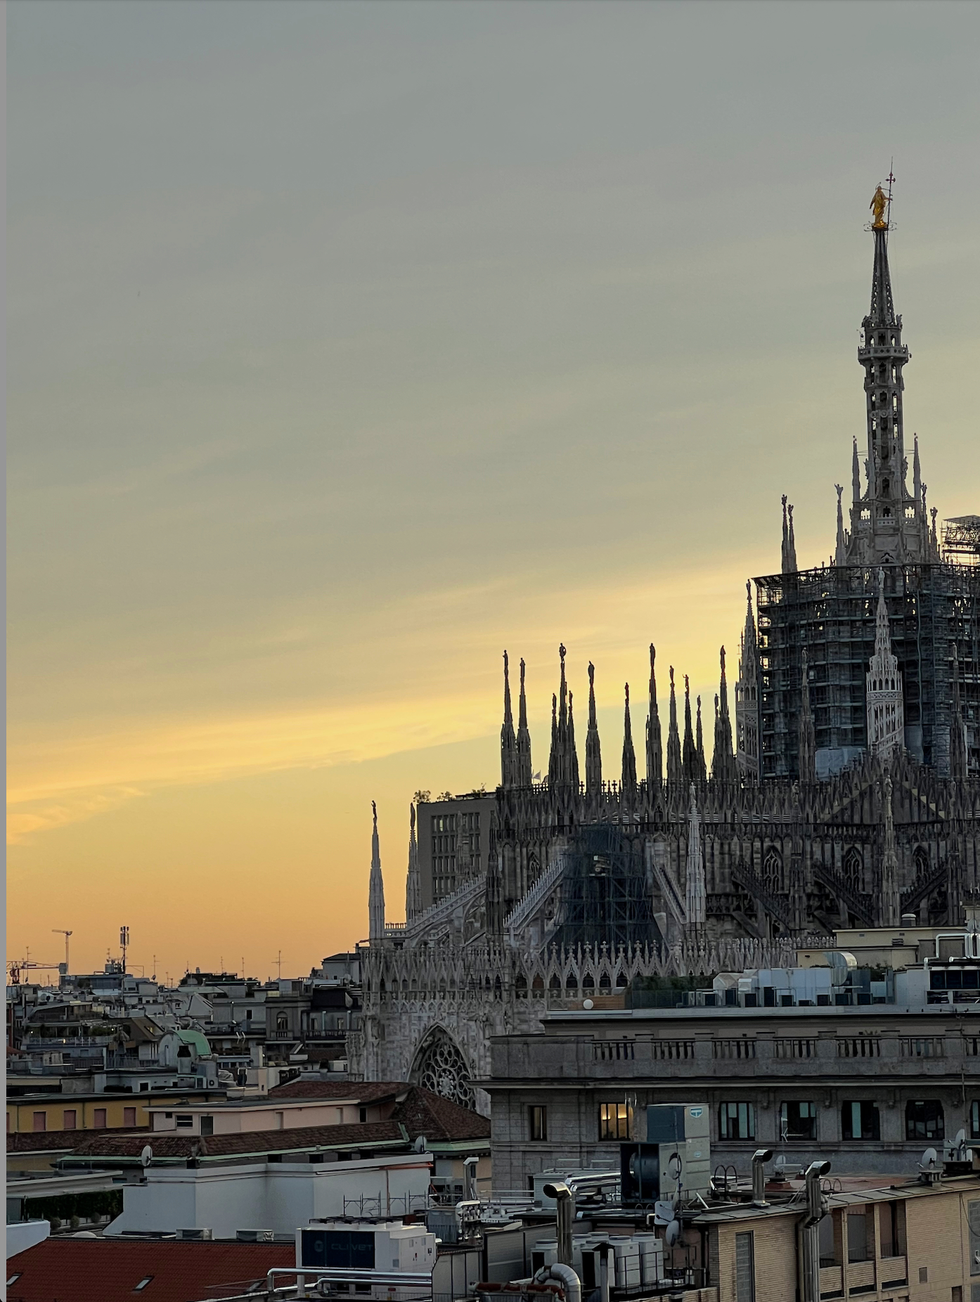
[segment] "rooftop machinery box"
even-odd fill
[[[685,1201],[696,1193],[706,1195],[710,1189],[710,1123],[708,1107],[703,1104],[659,1104],[647,1106],[645,1134],[642,1125],[637,1126],[639,1142],[621,1145],[621,1192],[624,1205],[638,1206],[676,1200]]]

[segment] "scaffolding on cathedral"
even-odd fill
[[[614,824],[599,824],[580,828],[571,845],[563,853],[560,899],[555,931],[551,943],[569,949],[581,945],[607,945],[610,949],[647,943],[659,934],[653,914],[651,893],[647,879],[642,848]]]

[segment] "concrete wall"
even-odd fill
[[[424,1197],[430,1181],[430,1161],[416,1156],[399,1159],[372,1159],[316,1165],[305,1163],[270,1163],[190,1169],[148,1169],[146,1184],[124,1186],[124,1211],[107,1229],[106,1234],[119,1234],[125,1231],[172,1231],[182,1228],[210,1228],[216,1238],[233,1238],[239,1228],[264,1228],[289,1235],[312,1218],[343,1216],[345,1198],[392,1199],[394,1215],[401,1210],[396,1200],[408,1195]]]

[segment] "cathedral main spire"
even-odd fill
[[[888,258],[888,237],[890,229],[891,178],[887,195],[879,185],[872,200],[874,251],[870,311],[861,324],[863,333],[857,357],[865,372],[867,451],[863,488],[856,446],[854,451],[853,492],[845,563],[871,568],[884,564],[924,563],[938,559],[931,544],[928,519],[918,488],[910,493],[906,481],[908,467],[904,443],[903,370],[911,355],[902,341],[902,317],[895,312]]]
[[[379,942],[383,940],[385,932],[385,909],[383,876],[381,866],[376,803],[372,800],[372,849],[369,885],[369,937],[372,942]]]

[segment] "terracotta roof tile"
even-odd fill
[[[36,1132],[8,1133],[6,1139],[8,1153],[53,1151],[76,1148],[84,1139],[94,1134],[100,1135],[107,1133],[115,1136],[144,1135],[151,1133],[145,1128],[114,1128],[108,1132],[73,1129]]]
[[[6,1302],[133,1302],[134,1296],[154,1302],[199,1302],[203,1299],[229,1297],[264,1279],[270,1267],[295,1265],[295,1246],[285,1243],[196,1242],[112,1239],[83,1240],[56,1236],[6,1260],[6,1278],[18,1276],[8,1288]],[[150,1275],[152,1281],[138,1294],[133,1290]]]
[[[294,1098],[351,1099],[361,1103],[374,1102],[395,1096],[413,1087],[407,1082],[336,1082],[296,1079],[274,1087],[269,1092],[269,1098]]]
[[[89,1132],[89,1137],[75,1149],[74,1156],[108,1159],[139,1156],[145,1144],[149,1143],[155,1157],[188,1158],[195,1156],[209,1157],[360,1144],[366,1146],[404,1139],[403,1133],[395,1120],[328,1126],[302,1127],[207,1136],[200,1136],[163,1132],[143,1133],[117,1137],[110,1132]]]
[[[490,1135],[490,1121],[474,1111],[465,1108],[427,1089],[413,1086],[405,1099],[398,1103],[391,1118],[402,1123],[413,1141],[418,1135],[425,1135],[428,1140],[443,1141],[488,1139]]]

